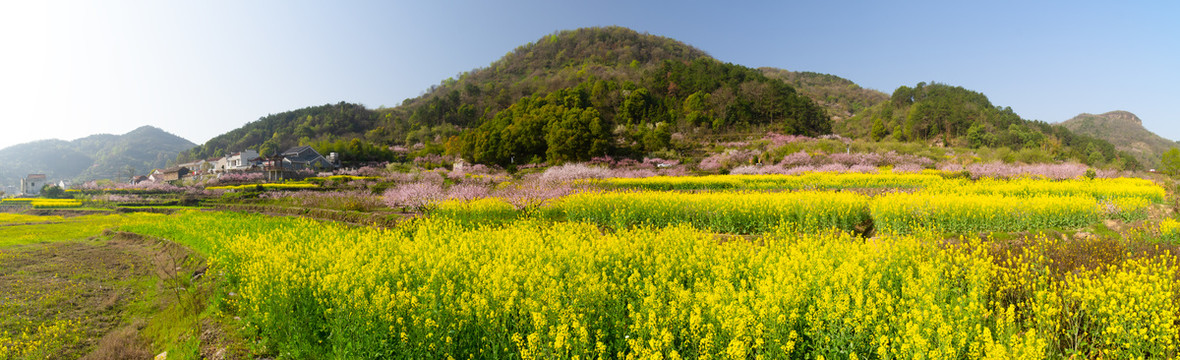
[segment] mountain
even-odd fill
[[[993,105],[985,95],[956,86],[934,83],[900,87],[888,96],[833,75],[767,68],[755,69],[718,60],[685,43],[620,27],[598,27],[556,32],[517,48],[489,65],[446,80],[396,107],[372,109],[342,102],[268,115],[181,154],[182,162],[256,147],[265,156],[296,145],[310,145],[322,152],[338,152],[344,161],[381,161],[395,158],[390,149],[400,145],[412,150],[410,157],[429,153],[461,156],[469,162],[507,166],[544,162],[554,164],[606,155],[625,157],[695,158],[716,150],[711,144],[749,139],[771,133],[815,136],[833,133],[874,141],[885,139],[941,146],[992,149],[1007,161],[1041,162],[1074,160],[1101,167],[1140,169],[1140,161],[1106,141],[1042,122],[1022,119],[1010,109]]]
[[[1113,111],[1097,115],[1086,113],[1080,114],[1066,121],[1056,124],[1077,133],[1103,139],[1115,145],[1117,149],[1130,153],[1143,164],[1154,168],[1159,166],[1160,159],[1163,153],[1172,148],[1178,146],[1177,142],[1162,137],[1146,129],[1142,124],[1142,120],[1132,113],[1125,111]]]
[[[260,146],[265,154],[299,144],[342,144],[352,139],[383,146],[423,144],[424,151],[445,152],[479,163],[511,164],[584,160],[601,155],[636,156],[682,153],[707,140],[774,131],[785,134],[817,135],[831,133],[831,120],[820,106],[782,81],[768,77],[759,70],[718,61],[699,49],[675,40],[618,27],[598,27],[557,32],[515,49],[485,68],[476,69],[431,87],[422,95],[393,108],[372,110],[346,103],[309,108],[264,117],[183,154],[182,161]],[[344,152],[342,159],[366,160],[360,153]]]
[[[834,75],[811,72],[797,72],[776,68],[764,67],[759,69],[768,77],[781,80],[792,86],[802,94],[808,97],[827,110],[827,114],[836,122],[850,118],[857,113],[875,105],[889,100],[889,95],[876,90],[863,88],[851,81]]]
[[[145,174],[153,169],[166,167],[170,161],[174,161],[179,153],[194,146],[190,141],[151,126],[144,126],[122,135],[98,134],[72,141],[54,140],[44,140],[11,146],[0,150],[0,183],[7,185],[19,184],[19,179],[31,173],[44,173],[51,180],[66,180],[81,181],[122,178],[128,167],[134,168],[138,174]]]
[[[1109,141],[1092,136],[1076,133],[1065,127],[1051,125],[1044,122],[1023,119],[1008,107],[994,106],[984,94],[960,87],[936,83],[929,84],[922,82],[913,87],[902,86],[895,90],[888,101],[875,105],[845,121],[836,124],[835,130],[845,136],[876,141],[887,140],[922,142],[938,146],[951,146],[971,148],[1005,148],[1023,157],[1012,156],[1012,160],[1059,161],[1072,160],[1095,166],[1137,170],[1143,167],[1134,155],[1117,148]]]

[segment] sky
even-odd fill
[[[997,106],[1009,106],[1024,118],[1058,123],[1079,114],[1124,110],[1138,114],[1148,129],[1176,141],[1180,134],[1180,1],[998,1],[976,2],[917,1],[897,2],[818,1],[717,2],[689,1],[261,1],[8,1],[0,4],[0,148],[48,137],[69,140],[100,133],[122,134],[148,124],[199,143],[270,114],[341,101],[359,103],[371,108],[395,106],[445,79],[489,64],[517,47],[564,29],[617,25],[686,42],[720,60],[751,67],[768,67],[833,74],[888,94],[900,86],[934,81],[982,92]]]

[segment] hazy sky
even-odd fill
[[[0,147],[45,138],[73,139],[96,133],[124,133],[143,125],[153,125],[198,143],[271,113],[341,101],[356,102],[372,108],[396,105],[448,77],[487,65],[515,48],[558,30],[592,26],[619,25],[684,41],[723,61],[754,67],[766,66],[834,74],[888,94],[898,86],[932,81],[961,86],[986,94],[995,105],[1009,106],[1026,118],[1058,123],[1082,112],[1132,111],[1142,118],[1149,129],[1171,139],[1180,139],[1180,1],[1093,2],[1089,1],[885,2],[809,1],[805,2],[585,1],[533,1],[504,4],[494,1],[143,1],[11,1],[0,3]]]

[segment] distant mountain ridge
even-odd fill
[[[1140,118],[1128,111],[1117,110],[1101,114],[1093,114],[1083,113],[1063,122],[1056,124],[1077,133],[1095,137],[1109,141],[1118,149],[1129,153],[1136,157],[1141,163],[1151,167],[1158,167],[1162,154],[1171,148],[1180,146],[1177,142],[1162,137],[1152,132],[1144,127]]]
[[[46,174],[50,181],[68,180],[77,182],[101,179],[120,179],[129,166],[142,175],[154,169],[166,167],[170,161],[174,161],[179,153],[197,145],[185,139],[152,126],[144,126],[122,135],[98,134],[70,141],[58,140],[43,140],[11,146],[0,150],[0,184],[6,188],[20,183],[19,179],[29,174]]]

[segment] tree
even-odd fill
[[[1100,151],[1095,150],[1095,151],[1090,152],[1087,163],[1092,166],[1097,166],[1105,162],[1105,158]]]
[[[975,124],[970,127],[967,132],[967,137],[968,143],[971,148],[977,148],[994,145],[994,136],[988,132],[982,124]]]
[[[549,161],[554,163],[589,160],[593,156],[600,156],[606,153],[610,138],[609,130],[605,127],[597,110],[592,108],[566,110],[558,120],[550,123],[546,127],[546,140],[548,147],[546,154]]]
[[[55,185],[44,185],[41,190],[41,196],[45,198],[56,199],[62,199],[71,197],[61,188]]]
[[[1161,164],[1161,171],[1166,174],[1174,176],[1180,174],[1180,148],[1173,147],[1162,155]]]
[[[881,117],[874,117],[872,125],[870,132],[870,136],[873,141],[879,141],[883,139],[886,134],[886,130],[883,122]]]

